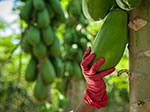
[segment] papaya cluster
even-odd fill
[[[74,76],[76,80],[79,80],[83,78],[82,72],[80,67],[80,63],[82,59],[84,51],[87,49],[87,44],[90,40],[87,38],[87,34],[82,32],[83,28],[78,29],[77,26],[82,25],[85,27],[88,25],[87,19],[84,17],[81,6],[82,5],[82,1],[78,0],[73,0],[69,2],[67,10],[69,17],[67,19],[66,26],[64,34],[64,40],[63,44],[64,48],[64,52],[62,57],[63,57],[64,64],[65,74],[67,74],[71,77]]]
[[[82,0],[83,11],[85,15],[88,19],[97,21],[106,18],[103,25],[102,26],[98,32],[95,39],[93,44],[91,53],[95,53],[96,55],[95,59],[92,62],[90,66],[96,62],[99,58],[105,58],[105,63],[99,68],[97,72],[101,72],[101,71],[109,69],[116,66],[119,62],[121,58],[123,55],[126,45],[128,41],[128,26],[127,28],[128,20],[128,16],[127,11],[129,11],[134,9],[143,1],[141,0],[125,0],[127,1],[121,0]]]
[[[26,0],[24,5],[21,11],[20,16],[28,25],[27,30],[26,28],[24,34],[23,32],[23,37],[21,45],[22,49],[27,53],[31,54],[31,58],[28,65],[26,70],[25,77],[26,81],[31,82],[32,82],[36,81],[34,89],[34,95],[38,101],[46,101],[49,96],[48,97],[49,85],[51,85],[54,81],[56,76],[59,76],[58,77],[62,75],[64,70],[62,61],[60,58],[60,42],[56,34],[56,29],[59,25],[65,21],[65,16],[59,0]]]

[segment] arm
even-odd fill
[[[105,62],[105,59],[103,58],[101,58],[94,63],[90,69],[88,65],[92,62],[92,61],[95,57],[95,53],[90,54],[91,50],[90,46],[87,51],[86,50],[82,59],[81,65],[82,71],[83,74],[87,84],[87,88],[85,93],[84,96],[84,101],[82,101],[76,110],[76,112],[95,112],[96,108],[99,109],[105,107],[107,105],[108,97],[106,90],[106,86],[104,81],[103,78],[108,75],[112,73],[115,69],[116,68],[113,68],[97,73],[98,68]]]
[[[90,106],[83,100],[79,105],[75,111],[76,112],[95,112],[96,111],[96,107],[94,106]]]

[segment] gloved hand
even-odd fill
[[[85,52],[80,65],[81,65],[82,71],[83,74],[85,79],[86,79],[87,87],[86,91],[84,95],[84,100],[91,106],[95,106],[99,109],[106,106],[107,105],[108,97],[107,93],[106,92],[106,86],[104,81],[103,78],[104,77],[107,75],[111,74],[115,69],[116,68],[113,68],[97,73],[96,72],[101,65],[105,62],[105,59],[103,58],[101,58],[94,63],[90,69],[88,66],[92,61],[95,57],[95,53],[90,54],[91,50],[91,47],[89,47]]]

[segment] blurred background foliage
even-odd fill
[[[51,92],[51,102],[39,103],[38,104],[34,97],[32,92],[33,90],[34,83],[27,83],[24,78],[25,71],[28,61],[29,63],[30,56],[22,51],[19,44],[20,44],[21,33],[22,28],[26,28],[27,24],[23,21],[19,19],[19,16],[20,10],[23,5],[23,3],[19,0],[14,0],[13,2],[12,13],[18,16],[18,18],[10,22],[5,21],[5,18],[0,17],[0,112],[65,112],[64,107],[70,106],[69,105],[69,100],[65,95],[62,90],[63,86],[62,88],[64,82],[62,78],[56,78],[55,82],[51,85],[50,94]],[[128,54],[128,50],[127,47],[122,58],[120,62],[116,67],[116,71],[109,76],[105,77],[105,81],[107,85],[107,90],[109,97],[109,99],[107,107],[103,109],[102,109],[98,111],[105,112],[127,112],[129,107],[129,85],[128,78],[127,74],[122,74],[122,75],[118,77],[117,74],[119,70],[124,69],[128,69],[129,65]],[[97,22],[89,21],[89,23],[87,27],[86,26],[86,31],[91,41],[92,44],[93,42],[96,34],[102,25],[104,21]],[[65,24],[61,24],[59,28],[57,30],[57,34],[59,37],[62,43],[64,37],[63,36],[63,32],[65,32]],[[63,8],[66,14],[67,6],[70,0],[61,0],[61,3]],[[5,1],[1,0],[0,3]],[[90,43],[87,45],[91,45]],[[82,96],[81,99],[83,99]]]

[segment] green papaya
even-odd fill
[[[76,80],[81,80],[82,78],[82,72],[79,64],[74,62],[74,75]]]
[[[42,65],[41,71],[42,77],[44,84],[50,84],[54,82],[56,74],[53,66],[50,60],[46,58],[43,62]]]
[[[51,4],[46,4],[46,6],[50,16],[50,19],[54,18],[55,14],[51,6],[49,5]]]
[[[40,41],[40,31],[35,27],[31,26],[28,31],[27,33],[29,34],[27,34],[29,43],[33,46],[36,46]]]
[[[93,60],[92,64],[96,62],[99,58],[105,58],[105,62],[98,70],[98,72],[101,71],[114,67],[117,65],[121,58],[125,49],[125,48],[127,41],[127,13],[125,11],[118,9],[119,10],[114,10],[110,11],[104,23],[99,31],[93,44],[91,53],[95,53],[96,55],[95,59]]]
[[[61,7],[60,1],[58,0],[49,0],[49,2],[51,5],[51,6],[55,13],[61,13],[62,8]]]
[[[44,9],[45,5],[44,0],[33,0],[33,5],[36,10],[40,10],[39,11]]]
[[[81,62],[83,56],[83,52],[82,49],[78,48],[77,52],[75,56],[75,60],[79,63]]]
[[[41,28],[45,28],[49,26],[50,20],[50,16],[46,8],[43,10],[38,12],[37,19],[38,24]]]
[[[128,11],[135,9],[138,5],[141,5],[139,4],[143,1],[141,0],[116,0],[117,5],[121,8]]]
[[[54,35],[52,30],[51,26],[49,26],[43,29],[42,30],[42,38],[45,44],[48,46],[52,44]]]
[[[36,71],[37,71],[36,67],[37,63],[35,58],[33,56],[30,60],[29,65],[28,63],[27,68],[25,73],[25,77],[26,81],[30,81],[28,82],[32,81],[35,81],[37,77]]]
[[[71,61],[66,61],[64,65],[65,68],[65,72],[67,72],[71,74],[72,72],[73,74],[74,69],[73,65]]]
[[[54,39],[52,44],[49,48],[50,56],[54,57],[58,57],[60,54],[60,42],[57,36],[55,35],[54,34]]]
[[[79,45],[84,49],[87,45],[88,41],[85,37],[81,37],[79,41]]]
[[[54,65],[54,66],[56,73],[57,78],[58,77],[62,77],[62,76],[64,72],[64,66],[62,60],[58,57],[56,58],[55,58],[51,60],[53,65]]]
[[[39,58],[44,58],[46,55],[47,50],[46,52],[46,47],[41,41],[38,45],[33,47],[33,53],[36,58],[41,59]]]
[[[46,99],[47,95],[47,88],[45,86],[41,77],[38,77],[38,78],[35,85],[34,91],[34,95],[38,100],[42,101]]]
[[[72,45],[68,50],[68,53],[67,54],[73,57],[76,53],[78,49],[78,46],[76,44]]]
[[[93,20],[97,21],[104,18],[107,14],[109,11],[109,10],[113,4],[114,2],[114,0],[82,0],[82,4],[83,12],[87,19]]]
[[[32,5],[32,0],[27,0],[25,4],[21,10],[20,17],[28,23],[28,21],[29,23],[31,19]]]
[[[72,41],[72,33],[70,32],[68,32],[64,34],[64,43],[71,43]]]
[[[28,41],[28,37],[27,34],[25,34],[22,41],[21,46],[22,49],[27,53],[28,53],[32,51],[32,47]]]

